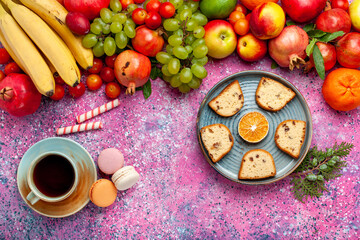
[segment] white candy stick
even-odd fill
[[[93,122],[70,126],[59,128],[56,131],[57,135],[61,135],[68,134],[72,133],[85,131],[98,129],[102,129],[103,127],[103,126],[102,122],[98,121],[100,122]]]
[[[103,105],[92,110],[77,116],[76,119],[78,123],[80,123],[92,118],[100,114],[110,110],[118,106],[119,106],[120,103],[118,99],[116,99],[114,100],[109,102]]]

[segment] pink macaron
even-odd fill
[[[100,170],[104,173],[109,175],[113,174],[118,170],[123,167],[124,163],[124,157],[123,155],[118,149],[114,148],[108,148],[103,150],[100,154],[98,158],[98,166]]]

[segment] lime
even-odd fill
[[[228,17],[232,11],[234,11],[237,1],[238,0],[202,0],[200,3],[200,9],[203,14],[210,19],[215,19],[215,18],[219,19]]]

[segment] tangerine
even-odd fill
[[[347,111],[352,110],[360,106],[360,70],[345,68],[338,68],[327,75],[323,84],[322,89],[322,93],[325,100],[333,109],[341,111]]]
[[[262,3],[272,2],[276,3],[279,1],[277,0],[240,0],[240,3],[244,5],[244,6],[250,10],[252,10],[258,6],[259,5],[264,4]]]
[[[248,142],[252,143],[256,143],[261,141],[262,140],[267,136],[269,129],[269,124],[265,116],[259,112],[250,112],[245,115],[240,119],[239,126],[238,131],[239,129],[239,134],[241,138]]]

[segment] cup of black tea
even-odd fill
[[[41,200],[48,202],[58,202],[64,200],[72,194],[78,185],[78,171],[72,159],[61,153],[57,152],[47,152],[34,159],[28,171],[27,178],[28,184],[31,190],[31,191],[26,198],[32,205]]]

